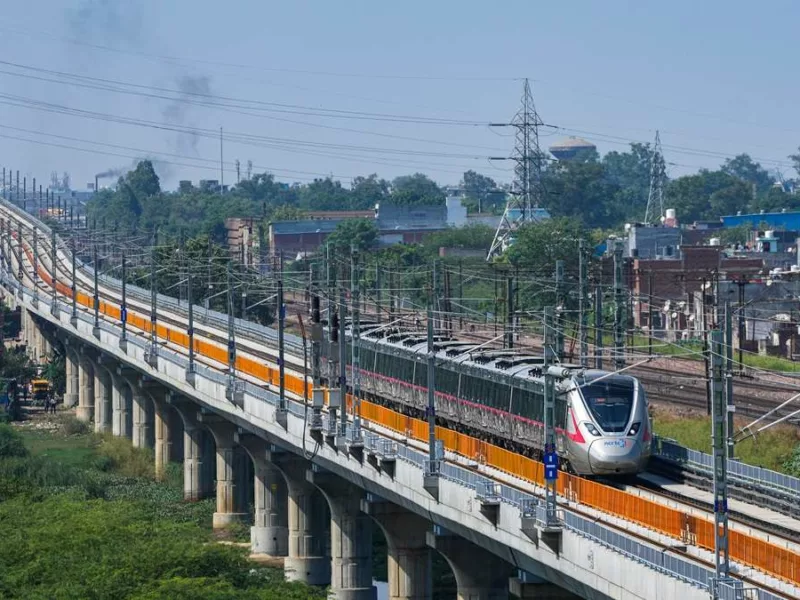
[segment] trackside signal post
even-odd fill
[[[713,588],[714,598],[739,598],[741,593],[741,583],[730,578],[727,477],[728,413],[728,395],[726,389],[726,352],[722,330],[713,330],[710,335],[709,346],[710,363],[709,376],[711,391],[713,460],[714,464],[714,480],[713,485],[715,525],[715,578]]]
[[[553,307],[545,307],[544,314],[544,342],[545,348],[542,372],[544,381],[544,451],[543,458],[545,473],[545,505],[543,514],[539,511],[539,524],[544,533],[557,533],[561,528],[557,515],[557,503],[556,486],[558,475],[558,458],[556,448],[555,423],[555,385],[556,373],[550,363],[551,353],[547,350],[555,342]]]

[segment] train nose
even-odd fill
[[[630,438],[618,437],[620,438],[611,438],[599,439],[592,442],[589,448],[589,465],[592,472],[597,475],[609,475],[629,473],[635,473],[640,471],[643,457],[639,442]]]

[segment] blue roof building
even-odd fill
[[[747,224],[751,225],[754,229],[759,228],[762,223],[766,225],[769,229],[796,231],[800,230],[800,212],[774,212],[770,213],[738,214],[736,215],[722,216],[723,227],[735,227]]]

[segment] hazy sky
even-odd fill
[[[746,151],[769,167],[793,176],[786,157],[800,146],[797,24],[800,20],[800,2],[771,0],[759,3],[729,0],[518,2],[433,1],[419,2],[215,0],[6,0],[0,4],[0,164],[47,181],[52,170],[71,172],[74,188],[82,188],[99,171],[128,167],[136,157],[159,157],[158,170],[170,188],[180,179],[219,178],[219,126],[224,128],[225,183],[235,182],[234,160],[253,161],[255,172],[270,170],[282,181],[306,181],[329,173],[345,181],[375,172],[386,178],[422,170],[442,183],[456,183],[468,167],[508,182],[511,164],[486,158],[509,155],[514,142],[508,130],[488,128],[486,123],[510,120],[519,105],[523,77],[531,78],[537,108],[544,121],[563,130],[543,129],[541,143],[545,147],[570,134],[594,141],[602,152],[625,148],[628,141],[650,141],[659,128],[671,176],[718,165],[725,157]]]

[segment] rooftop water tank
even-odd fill
[[[721,242],[720,238],[716,237],[712,237],[714,238],[710,238],[709,243],[710,246],[720,246]]]
[[[666,218],[669,219],[673,219],[676,217],[676,213],[675,209],[666,209],[665,214]]]

